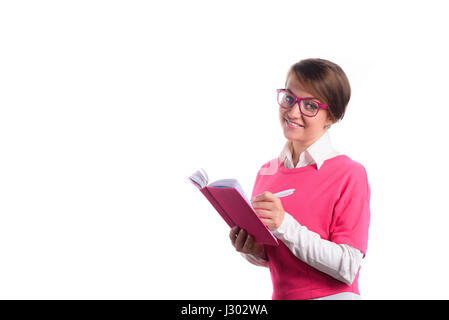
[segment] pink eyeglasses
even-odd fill
[[[287,109],[291,108],[298,102],[300,109],[301,114],[308,117],[312,117],[316,116],[320,108],[329,109],[327,105],[323,104],[312,98],[300,98],[296,96],[292,93],[285,89],[277,89],[277,101],[280,107]]]

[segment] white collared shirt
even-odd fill
[[[363,255],[358,249],[344,244],[336,244],[332,242],[321,238],[319,234],[309,230],[304,226],[300,225],[291,215],[285,212],[283,223],[272,233],[291,250],[293,254],[306,263],[338,280],[348,284],[352,283],[357,274]],[[300,155],[296,168],[302,167],[316,163],[317,171],[326,160],[341,154],[332,146],[328,130],[324,134],[303,152]],[[284,162],[284,168],[295,168],[292,157],[291,141],[287,141],[279,156],[280,163]],[[319,299],[360,299],[359,295],[349,292],[344,292],[324,297]],[[250,254],[242,254],[247,260],[255,265],[268,267],[268,261]]]
[[[310,146],[306,150],[300,154],[298,164],[297,162],[296,168],[302,167],[316,163],[317,167],[317,171],[321,167],[325,160],[332,158],[340,154],[338,150],[337,150],[332,146],[329,134],[327,130],[323,135]],[[287,141],[284,146],[279,156],[281,162],[285,161],[283,165],[287,168],[294,168],[292,156],[292,148],[291,141]]]

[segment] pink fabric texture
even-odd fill
[[[287,169],[279,162],[279,158],[271,160],[263,165],[257,175],[252,194],[252,198],[265,191],[274,193],[288,189],[295,188],[294,194],[280,198],[284,209],[302,225],[319,234],[321,238],[339,244],[346,244],[358,249],[365,255],[367,248],[369,223],[370,219],[370,189],[365,168],[359,163],[344,155],[339,155],[325,161],[320,169],[316,169],[316,164],[298,168]],[[360,295],[358,285],[358,273],[352,284],[348,285],[308,265],[295,256],[281,240],[278,247],[265,246],[273,285],[273,299],[312,299],[342,292],[353,292]]]

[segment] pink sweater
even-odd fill
[[[370,189],[365,169],[361,164],[344,155],[339,155],[325,161],[320,169],[316,170],[316,163],[305,167],[286,169],[278,158],[264,164],[258,172],[252,194],[252,198],[266,190],[274,193],[291,188],[295,189],[294,194],[280,198],[284,209],[302,225],[319,234],[321,238],[339,244],[346,244],[356,248],[365,254],[367,249],[368,232],[370,215],[369,203],[370,199]],[[351,285],[347,285],[312,267],[297,258],[281,240],[279,247],[265,246],[273,285],[273,299],[310,299],[343,292],[353,292],[359,295],[358,282],[358,273]]]

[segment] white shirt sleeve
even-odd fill
[[[309,230],[304,226],[300,225],[291,215],[285,212],[284,219],[280,227],[273,231],[273,234],[287,246],[292,252],[299,259],[322,272],[327,274],[338,280],[350,285],[353,281],[359,269],[363,257],[363,253],[355,248],[345,244],[337,244],[321,238],[319,234]]]
[[[321,238],[319,234],[309,230],[304,226],[300,225],[291,215],[285,212],[284,219],[280,227],[272,233],[287,246],[291,250],[293,254],[304,262],[338,280],[350,285],[353,281],[357,273],[363,257],[362,252],[355,248],[345,244],[337,244]],[[268,261],[255,255],[240,253],[244,258],[254,265],[268,267]]]
[[[253,264],[257,266],[268,267],[268,261],[262,258],[256,256],[252,254],[248,254],[242,253],[240,254],[248,261]]]

